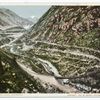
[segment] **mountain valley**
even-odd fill
[[[20,18],[16,15],[10,14],[4,14],[6,12],[4,8],[2,11],[0,8],[0,16],[3,16],[2,19],[0,18],[0,60],[0,93],[100,93],[100,7],[98,6],[52,6],[33,26],[32,22],[25,19]],[[9,19],[3,20],[3,18],[6,18],[10,15],[10,21]],[[27,27],[29,24],[29,28],[25,28],[25,24]]]

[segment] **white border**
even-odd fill
[[[0,0],[0,5],[100,5],[100,0]]]
[[[35,3],[39,2],[38,3],[44,2],[42,3],[49,2],[54,2],[52,3],[57,2],[59,3],[64,2],[68,2],[66,3],[70,2],[77,3],[77,2],[81,3],[88,2],[93,2],[97,3],[100,2],[100,0],[2,0],[4,1],[0,0],[0,2],[35,2],[33,3],[37,2]]]
[[[65,93],[64,94],[62,93],[57,94],[59,93],[44,93],[46,94],[42,93],[23,93],[25,94],[21,93],[3,93],[5,94],[0,94],[0,97],[7,97],[5,98],[12,97],[17,98],[22,97],[27,98],[28,97],[32,98],[33,97],[38,98],[42,97],[41,98],[47,97],[52,98],[59,98],[57,97],[61,98],[65,98],[76,97],[90,97],[88,98],[93,97],[91,98],[96,97],[100,97],[100,94],[96,93],[92,94],[93,93],[67,93],[69,94]]]

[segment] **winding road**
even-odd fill
[[[75,88],[71,86],[67,85],[63,85],[58,82],[57,79],[56,80],[54,76],[46,75],[39,74],[33,71],[33,70],[21,63],[17,60],[17,62],[16,60],[17,64],[21,67],[20,68],[26,72],[27,72],[27,74],[35,78],[36,79],[40,79],[42,81],[51,85],[53,85],[60,89],[61,90],[66,93],[79,93],[79,91]]]

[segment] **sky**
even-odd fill
[[[34,17],[35,15],[35,17],[39,18],[51,7],[49,6],[42,6],[44,5],[36,6],[37,5],[31,6],[13,6],[15,5],[11,6],[10,5],[8,6],[0,6],[0,8],[5,8],[9,9],[13,11],[20,16],[25,18]]]

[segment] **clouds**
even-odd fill
[[[34,14],[33,16],[30,16],[30,18],[34,19],[35,18]]]

